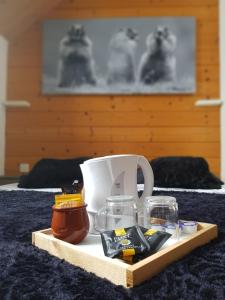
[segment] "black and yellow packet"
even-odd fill
[[[112,258],[116,257],[124,260],[129,263],[133,263],[138,261],[156,252],[171,235],[171,234],[164,232],[148,229],[142,227],[136,226],[132,226],[132,227],[116,229],[111,231],[106,231],[101,233],[101,237],[104,253],[107,256]]]
[[[115,257],[123,257],[132,256],[143,253],[144,251],[149,250],[149,245],[146,240],[139,227],[137,226],[131,226],[133,227],[114,229],[116,230],[102,232],[101,234],[101,238],[104,252],[105,255],[112,258]]]
[[[144,258],[152,254],[156,253],[171,236],[171,234],[167,232],[162,231],[158,231],[154,229],[147,229],[143,227],[140,226],[140,228],[144,236],[148,243],[150,248],[149,252],[142,253],[139,257],[139,260]]]

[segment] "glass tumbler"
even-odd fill
[[[106,205],[99,211],[97,213],[95,217],[95,228],[98,232],[102,232],[108,230],[113,230],[119,228],[124,228],[133,226],[137,224],[137,211],[135,202],[133,196],[129,195],[119,195],[117,196],[111,196],[107,197],[106,201]]]
[[[149,196],[151,197],[146,197],[144,203],[144,227],[168,232],[172,234],[172,237],[178,237],[178,205],[175,197],[167,196]]]

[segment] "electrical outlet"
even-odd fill
[[[22,173],[28,173],[30,169],[30,167],[29,163],[20,163],[19,166],[19,171]]]

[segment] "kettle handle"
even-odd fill
[[[140,198],[140,201],[144,201],[144,198],[151,195],[152,193],[153,188],[154,184],[154,177],[153,172],[151,166],[146,158],[142,156],[140,156],[138,162],[137,162],[138,164],[141,168],[143,173],[144,179],[144,189],[142,194]]]

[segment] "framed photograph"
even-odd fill
[[[123,18],[80,20],[49,20],[44,23],[43,34],[43,69],[42,92],[46,94],[159,94],[168,93],[172,94],[195,93],[196,89],[196,78],[195,74],[196,64],[196,32],[195,17],[150,17],[148,18]]]

